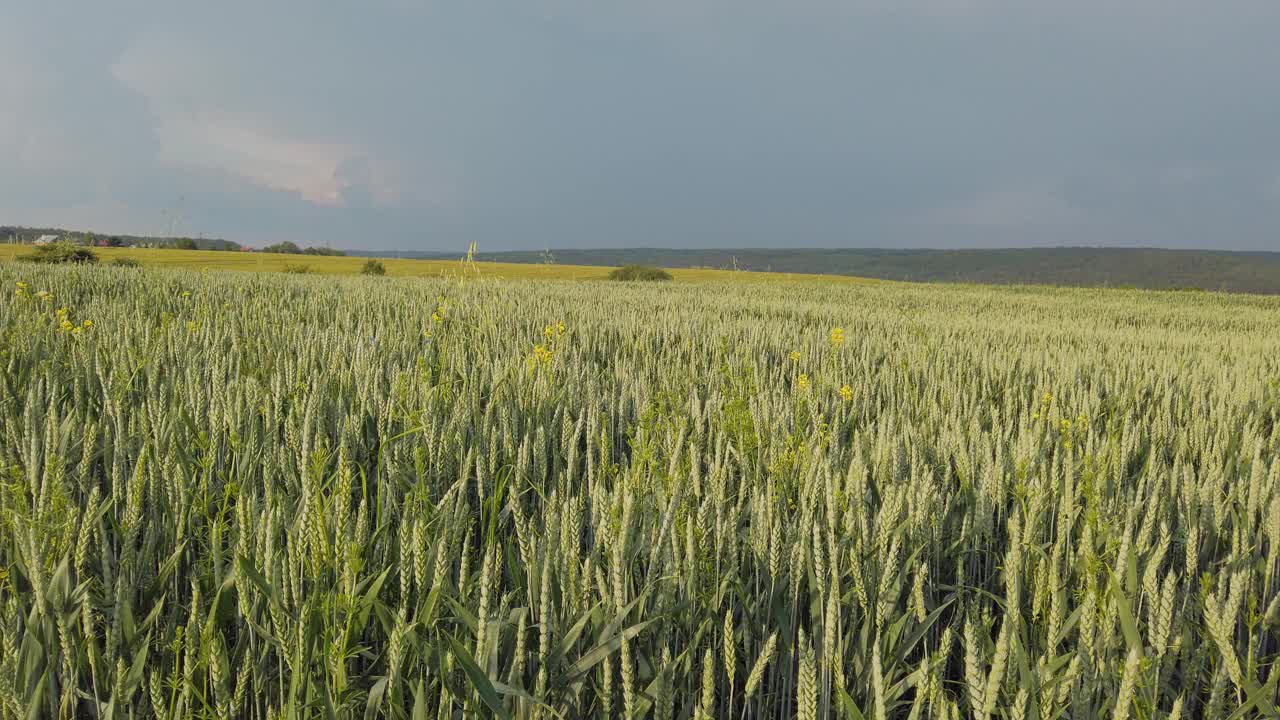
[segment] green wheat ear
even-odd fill
[[[1280,304],[1262,297],[934,285],[719,281],[661,283],[500,280],[479,271],[474,246],[448,276],[392,279],[324,274],[345,258],[314,257],[316,274],[240,274],[167,269],[147,255],[142,269],[0,262],[0,570],[0,718],[601,717],[854,718],[1277,717],[1272,674],[1280,654]]]

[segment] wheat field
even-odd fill
[[[474,278],[369,278],[0,263],[0,717],[9,718],[1041,718],[1277,717],[1280,649],[1280,300],[1234,295],[790,282],[635,284]]]

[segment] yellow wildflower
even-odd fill
[[[810,384],[809,375],[802,373],[797,377],[796,386],[799,391],[808,391]]]
[[[85,319],[82,324],[83,328],[87,329],[92,327],[93,325],[93,321],[88,319]]]
[[[186,329],[190,332],[194,332],[198,327],[198,323],[194,321],[187,321],[186,325]]]
[[[181,297],[185,298],[189,298],[191,294],[190,291],[184,291],[181,293]]]
[[[789,356],[791,361],[797,363],[801,360],[801,353],[797,350],[792,350]]]
[[[849,385],[845,384],[840,388],[838,392],[840,396],[843,400],[847,402],[852,400],[853,396],[853,392]]]
[[[37,292],[37,297],[41,299],[46,301],[51,300],[53,296],[50,292],[42,290],[42,291]]]
[[[547,345],[537,344],[526,360],[531,368],[541,365],[546,365],[550,363],[553,357],[553,352]]]
[[[833,348],[837,348],[844,344],[845,340],[845,336],[844,329],[840,327],[831,328],[830,335],[830,343]]]
[[[437,307],[431,316],[432,323],[441,324],[445,320],[447,309],[447,304],[443,296],[438,297]]]

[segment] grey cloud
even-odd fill
[[[397,2],[359,4],[232,2],[213,4],[83,6],[74,12],[27,5],[0,32],[0,92],[17,101],[0,110],[0,222],[56,222],[59,215],[108,230],[154,232],[167,208],[184,203],[192,231],[259,242],[283,239],[369,248],[454,249],[476,240],[485,248],[623,245],[926,245],[1145,244],[1280,249],[1280,214],[1275,189],[1280,171],[1280,98],[1268,90],[1279,56],[1280,5],[1255,1],[1014,2],[1010,0],[804,0],[783,5],[755,0],[696,0],[617,4],[540,0],[525,4]]]

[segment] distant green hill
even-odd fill
[[[672,268],[701,267],[799,273],[822,273],[908,281],[1127,287],[1158,289],[1185,289],[1280,294],[1280,252],[1241,252],[1131,248],[1059,248],[971,250],[804,249],[673,249],[651,248],[480,253],[477,260],[532,263],[553,262],[580,265],[620,266],[635,263]]]

